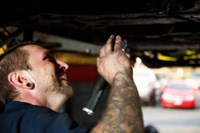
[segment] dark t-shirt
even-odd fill
[[[75,122],[65,113],[59,113],[49,109],[45,107],[37,106],[21,102],[11,101],[6,104],[5,108],[5,112],[2,113],[0,117],[0,132],[3,133],[88,133],[90,128],[91,128],[91,125],[87,124],[79,125]]]

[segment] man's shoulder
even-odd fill
[[[1,115],[0,120],[0,128],[5,129],[3,130],[7,131],[9,127],[8,125],[12,125],[13,126],[13,130],[17,130],[17,128],[20,128],[20,130],[27,131],[28,133],[31,128],[31,132],[44,132],[42,131],[49,132],[58,132],[69,131],[73,126],[74,130],[78,130],[82,129],[82,127],[79,127],[76,129],[77,124],[73,122],[69,116],[65,113],[56,112],[48,108],[41,106],[37,106],[25,103],[16,102],[12,103],[11,101],[11,104],[7,105],[7,106],[3,114]],[[86,130],[85,126],[83,129]]]
[[[57,121],[57,122],[62,121],[60,122],[71,123],[72,121],[70,117],[69,117],[67,113],[64,113],[56,112],[46,107],[33,105],[27,103],[19,102],[10,102],[5,109],[6,110],[2,113],[1,118],[6,120],[11,119],[15,119],[15,121],[19,120],[25,122],[29,122],[31,119],[31,123],[53,123]]]
[[[54,116],[61,115],[61,114],[54,111],[46,107],[42,106],[33,105],[28,103],[12,101],[7,104],[6,105],[5,110],[3,114],[8,115],[13,115],[17,114],[18,116],[22,115],[20,116],[27,117],[44,117],[42,118],[46,117],[50,118]]]

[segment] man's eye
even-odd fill
[[[46,55],[48,56],[45,56],[44,60],[51,61],[51,62],[55,62],[55,57],[53,56]]]

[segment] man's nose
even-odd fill
[[[57,60],[58,65],[59,63],[59,68],[63,70],[65,72],[66,72],[69,66],[67,66],[69,65],[64,62],[59,60]]]

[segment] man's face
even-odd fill
[[[67,68],[68,70],[68,65],[61,61],[55,59],[54,55],[49,51],[48,50],[36,45],[27,45],[22,48],[29,52],[29,56],[28,63],[31,65],[32,69],[29,73],[31,74],[32,79],[35,84],[36,92],[37,94],[35,95],[41,95],[41,97],[48,99],[48,97],[49,97],[62,98],[65,100],[67,100],[73,93],[72,87],[68,84],[66,72]]]

